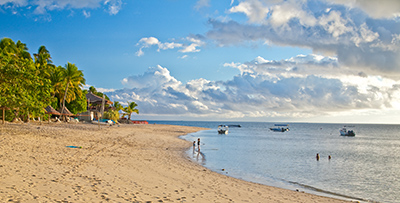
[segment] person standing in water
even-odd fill
[[[197,143],[198,147],[198,151],[200,151],[200,138],[198,138]]]

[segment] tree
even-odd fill
[[[65,101],[69,102],[73,100],[77,97],[81,97],[82,91],[81,89],[85,83],[85,80],[83,76],[83,72],[79,70],[78,69],[75,65],[68,62],[65,67],[64,71],[62,75],[63,81],[64,86],[65,84],[65,91],[63,95],[63,98],[62,109],[61,113],[62,115],[65,108]]]
[[[113,105],[113,106],[117,112],[118,111],[123,110],[123,106],[117,101],[115,101]]]
[[[111,119],[115,121],[115,122],[119,122],[118,121],[120,117],[119,111],[122,110],[123,110],[123,106],[117,101],[113,104],[113,109],[109,109],[108,111],[104,113],[104,118],[107,119]]]
[[[124,113],[125,112],[123,115],[123,116],[128,115],[128,120],[132,119],[131,118],[131,114],[135,112],[135,113],[139,114],[139,110],[135,108],[138,106],[135,102],[130,102],[132,103],[128,103],[128,106],[124,108],[123,109]]]
[[[49,79],[42,76],[33,61],[30,55],[27,51],[28,49],[25,44],[19,41],[15,44],[10,38],[3,38],[0,42],[0,90],[0,106],[9,107],[17,119],[20,115],[26,115],[29,121],[29,114],[42,115],[44,114],[44,108],[51,102],[51,83]]]
[[[63,84],[63,80],[64,68],[61,66],[56,66],[58,67],[54,67],[50,73],[50,77],[52,88],[52,96],[54,99],[54,101],[50,104],[55,108],[61,108],[61,104],[64,92],[65,85]]]
[[[87,90],[82,90],[82,93],[80,97],[78,97],[74,100],[70,102],[66,103],[67,108],[72,112],[70,113],[76,114],[80,112],[83,112],[87,110],[87,101],[86,94],[88,93]]]
[[[40,46],[38,50],[38,53],[34,54],[35,64],[35,65],[39,70],[42,77],[48,78],[50,79],[52,73],[56,67],[52,64],[50,53],[46,48],[45,46]]]

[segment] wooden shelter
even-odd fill
[[[6,123],[5,122],[5,110],[9,110],[9,108],[5,107],[0,107],[1,110],[2,108],[2,124]]]
[[[94,94],[90,92],[86,94],[86,97],[90,104],[96,104],[101,105],[103,100],[103,98]],[[114,103],[110,101],[109,100],[105,99],[105,104],[113,105],[112,104]]]
[[[46,112],[46,114],[59,115],[61,115],[60,112],[56,111],[53,107],[49,105],[50,106],[48,106],[45,108]]]
[[[65,116],[73,116],[75,115],[71,113],[67,108],[68,107],[64,107],[64,110],[62,110],[62,107],[59,111],[59,112],[64,112],[62,114],[60,113],[60,115]]]

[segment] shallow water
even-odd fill
[[[201,164],[210,169],[223,174],[246,180],[288,189],[304,191],[322,195],[354,200],[384,202],[400,202],[400,137],[400,125],[377,125],[355,124],[351,127],[356,133],[356,137],[348,137],[340,136],[339,130],[343,125],[337,124],[289,123],[290,132],[273,132],[269,130],[273,123],[238,123],[228,122],[223,124],[240,124],[242,128],[230,127],[228,135],[217,135],[217,128],[220,122],[215,122],[157,121],[157,123],[205,127],[213,129],[187,135],[182,138],[191,141],[201,138],[201,154],[188,150],[190,155]],[[320,156],[320,161],[315,160],[318,152]],[[333,159],[328,159],[329,154]]]

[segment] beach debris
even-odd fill
[[[67,146],[65,147],[72,148],[83,148],[80,146]]]

